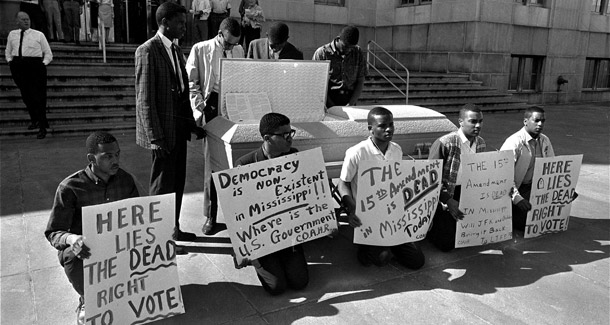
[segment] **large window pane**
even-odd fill
[[[511,65],[509,79],[509,90],[518,90],[518,76],[519,58],[517,57],[512,57],[511,60]]]
[[[593,88],[595,75],[595,60],[589,59],[587,59],[585,64],[585,68],[583,82],[583,88],[585,88],[589,89]]]
[[[610,75],[610,60],[599,60],[599,63],[597,71],[597,88],[608,88],[610,87],[609,83]]]

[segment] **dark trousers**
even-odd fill
[[[47,128],[49,127],[46,115],[47,93],[47,73],[46,66],[42,63],[42,58],[32,57],[15,57],[10,63],[10,68],[13,80],[20,90],[22,98],[28,110],[32,124],[38,124],[40,128]]]
[[[513,231],[516,230],[524,231],[525,226],[527,218],[527,211],[524,212],[515,205],[512,205],[512,219]],[[531,189],[531,183],[529,184],[522,184],[518,189],[520,195],[526,200],[530,201]]]
[[[75,256],[70,246],[67,248],[58,252],[59,261],[73,287],[79,295],[84,296],[84,284],[83,265],[83,261],[79,258]]]
[[[352,95],[352,91],[346,90],[337,90],[329,89],[327,93],[327,96],[329,100],[327,100],[327,108],[333,106],[344,106],[348,104],[350,99]]]
[[[258,278],[266,291],[273,295],[281,294],[288,288],[295,290],[300,290],[307,286],[309,279],[307,264],[302,245],[297,245],[262,257],[257,260],[261,263],[261,268],[256,268]]]
[[[406,243],[404,244],[387,247],[367,245],[358,245],[358,257],[365,265],[367,261],[378,266],[383,266],[384,262],[382,258],[382,253],[389,250],[394,256],[399,263],[408,268],[413,269],[420,269],[425,263],[425,258],[423,253],[419,247],[414,243]]]
[[[195,19],[193,22],[193,43],[196,43],[207,40],[209,35],[208,30],[208,22],[207,20],[203,20]]]
[[[227,13],[221,14],[211,12],[209,17],[208,20],[209,25],[208,30],[208,39],[214,38],[218,34],[221,22],[226,18],[229,17]]]
[[[248,23],[248,25],[243,27],[242,30],[242,34],[240,39],[239,44],[242,44],[244,46],[244,50],[247,54],[249,47],[250,42],[254,40],[259,39],[261,34],[261,28],[255,28],[251,27]]]
[[[211,92],[206,100],[206,104],[204,108],[203,115],[204,113],[204,121],[207,123],[213,119],[213,118],[217,117],[219,113],[218,106],[218,93],[214,92]]]
[[[187,144],[185,138],[178,136],[175,146],[165,158],[162,158],[156,154],[154,150],[152,152],[152,163],[151,170],[150,187],[149,191],[150,195],[157,195],[162,194],[175,193],[175,223],[176,229],[179,229],[179,220],[182,201],[184,191],[186,172]]]
[[[448,252],[454,249],[455,245],[457,222],[449,212],[450,211],[443,211],[441,204],[439,203],[434,216],[432,225],[426,237],[440,250],[444,252]],[[461,191],[461,187],[457,186],[454,193],[454,199],[459,202]]]

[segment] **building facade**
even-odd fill
[[[510,93],[529,103],[554,103],[596,101],[610,101],[610,0],[348,0],[259,0],[267,20],[263,26],[262,37],[271,21],[285,21],[290,27],[290,41],[302,50],[307,58],[312,56],[315,49],[336,37],[343,26],[352,24],[361,28],[360,45],[366,49],[368,40],[373,40],[400,61],[412,72],[464,73],[488,86]],[[5,37],[11,27],[17,0],[3,0],[0,4],[0,37]],[[238,17],[239,0],[231,0],[233,16]],[[182,0],[179,2],[189,8],[191,0]]]

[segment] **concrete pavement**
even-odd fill
[[[225,230],[209,237],[201,235],[202,179],[200,143],[189,144],[188,177],[181,221],[186,230],[198,233],[198,241],[187,245],[188,255],[178,256],[179,274],[186,314],[154,324],[392,324],[610,324],[610,103],[546,106],[547,116],[546,132],[559,155],[585,153],[577,190],[580,196],[574,203],[568,231],[526,240],[518,232],[513,240],[487,246],[458,249],[450,253],[441,253],[424,240],[421,244],[427,259],[424,267],[417,271],[408,270],[394,262],[384,268],[360,266],[355,257],[351,229],[343,224],[338,237],[318,239],[305,245],[310,273],[310,285],[304,290],[271,297],[262,288],[252,268],[235,270],[230,254],[230,244]],[[77,297],[58,263],[55,250],[43,236],[56,187],[63,178],[86,165],[84,138],[48,138],[40,141],[33,138],[3,141],[0,150],[1,317],[1,324],[74,324]],[[504,139],[522,126],[522,113],[484,113],[483,135],[490,149],[500,147]],[[122,167],[134,174],[141,184],[148,185],[150,153],[136,146],[134,134],[117,135],[122,151]],[[450,118],[454,123],[458,118],[453,114]]]

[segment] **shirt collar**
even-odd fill
[[[172,41],[160,32],[158,30],[157,35],[159,35],[162,41],[164,46],[169,49],[171,49],[173,44]]]
[[[521,129],[524,135],[526,142],[528,142],[528,143],[532,140],[537,140],[535,139],[529,134],[525,128],[524,126],[522,129]],[[540,137],[539,135],[538,140]]]
[[[461,127],[457,132],[460,138],[461,142],[462,143],[467,143],[469,147],[470,146],[470,142],[461,129]],[[476,137],[475,139],[475,144],[476,142]]]
[[[94,173],[92,169],[92,165],[90,163],[85,170],[86,175],[97,185],[100,183],[105,184],[105,182]]]
[[[335,39],[332,39],[334,40],[330,42],[330,47],[333,53],[339,55],[339,53],[337,49],[335,44],[337,39],[336,37]]]
[[[215,43],[217,47],[220,51],[224,51],[224,45],[222,41],[221,43],[220,37],[221,36],[217,35],[214,37]]]

